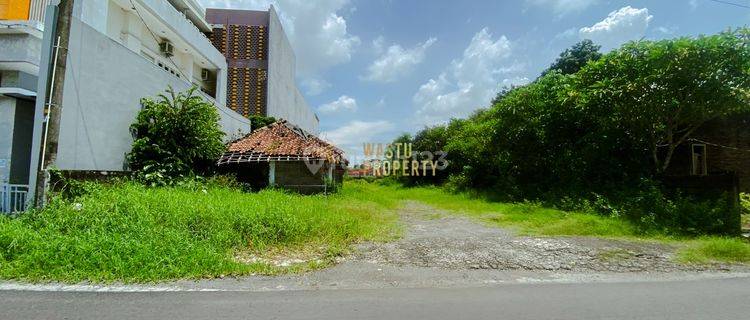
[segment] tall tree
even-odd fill
[[[562,52],[555,62],[546,70],[542,73],[543,75],[553,70],[557,70],[563,74],[572,74],[577,72],[590,61],[595,61],[601,58],[602,55],[599,51],[602,46],[594,44],[590,39],[586,39],[579,42]]]
[[[622,127],[633,135],[645,140],[650,149],[656,172],[662,173],[668,168],[675,149],[688,139],[701,125],[713,119],[750,111],[750,29],[739,29],[711,36],[689,37],[669,40],[631,42],[583,68],[577,75],[583,94],[584,100],[611,108],[613,115]]]

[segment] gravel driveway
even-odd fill
[[[518,236],[506,229],[486,226],[468,218],[455,215],[415,202],[407,202],[402,209],[402,220],[406,226],[405,236],[400,240],[388,243],[366,243],[358,246],[358,253],[352,259],[369,263],[438,268],[459,270],[466,269],[568,271],[581,272],[591,271],[602,272],[642,272],[707,271],[746,271],[747,267],[726,265],[697,266],[675,263],[672,258],[677,247],[658,243],[600,239],[588,237],[540,237]]]

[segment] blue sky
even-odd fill
[[[747,26],[750,17],[750,0],[727,0],[741,7],[709,0],[622,1],[608,0],[424,1],[362,0],[199,0],[207,7],[224,7],[244,9],[265,9],[272,3],[277,9],[297,55],[298,81],[308,103],[319,115],[321,136],[334,142],[356,159],[364,142],[387,142],[402,132],[414,132],[425,126],[464,116],[481,107],[487,106],[491,98],[503,86],[531,81],[556,58],[561,51],[584,38],[590,38],[608,50],[630,40],[668,38],[716,33],[731,27]]]

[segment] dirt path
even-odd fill
[[[585,272],[589,271],[604,272],[663,272],[686,271],[729,271],[738,267],[723,265],[703,266],[685,265],[673,262],[673,257],[676,247],[658,243],[600,239],[585,237],[537,237],[517,236],[505,229],[485,226],[480,223],[415,202],[406,202],[402,210],[402,220],[405,224],[406,232],[403,239],[389,243],[369,243],[360,245],[354,259],[369,263],[451,269],[532,270]]]
[[[316,271],[278,276],[255,276],[198,281],[180,281],[174,284],[180,289],[239,290],[265,291],[288,290],[466,287],[485,286],[512,283],[562,282],[566,283],[597,282],[683,281],[700,279],[750,277],[750,267],[716,265],[708,267],[682,265],[671,261],[677,247],[662,244],[578,237],[535,237],[519,236],[506,229],[486,226],[478,222],[415,202],[406,202],[400,211],[405,237],[396,241],[385,243],[365,243],[357,245],[353,254],[341,258],[335,266]]]

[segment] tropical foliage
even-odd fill
[[[602,56],[596,54],[598,46],[588,42],[583,42],[566,51],[544,75],[527,85],[503,90],[489,108],[480,110],[466,119],[454,119],[446,124],[426,128],[416,134],[412,142],[422,148],[443,148],[448,152],[451,163],[445,173],[449,187],[490,191],[496,197],[511,200],[539,199],[565,208],[594,205],[602,213],[630,216],[639,223],[664,225],[682,230],[695,230],[702,222],[680,216],[694,211],[688,205],[721,208],[723,203],[692,202],[677,195],[667,196],[658,186],[657,177],[668,168],[675,149],[703,124],[710,120],[750,111],[750,39],[745,28],[710,36],[657,41],[632,42]],[[693,218],[700,218],[700,211]]]
[[[219,125],[219,116],[214,106],[196,94],[196,88],[177,93],[171,87],[166,90],[166,94],[160,94],[157,99],[144,98],[141,100],[142,108],[130,129],[134,138],[131,152],[127,156],[130,169],[134,171],[137,178],[149,184],[168,184],[179,178],[206,173],[225,149],[222,139],[224,135]]]

